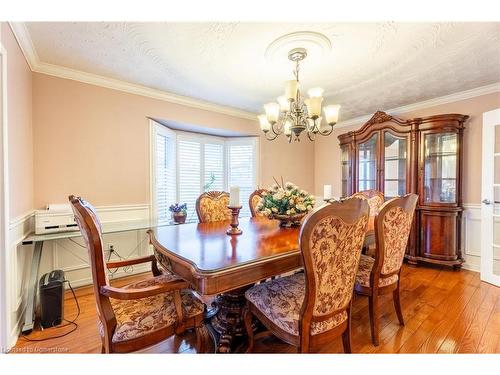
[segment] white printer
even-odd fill
[[[79,229],[75,220],[73,212],[69,204],[49,204],[45,210],[37,210],[35,213],[35,234],[41,234],[54,233],[79,230]]]

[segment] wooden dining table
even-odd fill
[[[156,256],[161,266],[188,281],[193,289],[203,296],[216,296],[211,308],[207,312],[208,322],[215,339],[218,352],[231,352],[234,347],[246,334],[243,323],[242,312],[245,302],[244,291],[255,283],[279,275],[300,270],[302,266],[302,256],[298,245],[300,227],[285,228],[280,226],[278,221],[260,217],[240,219],[239,224],[242,234],[238,235],[226,235],[229,225],[229,221],[168,226],[158,226],[147,231]],[[369,223],[364,246],[374,242],[373,219]]]

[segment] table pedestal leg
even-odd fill
[[[216,331],[218,337],[217,348],[217,353],[229,353],[247,336],[243,318],[243,310],[246,304],[246,300],[244,294],[248,287],[244,287],[217,296],[214,302],[217,308],[217,312],[211,319],[211,328]]]

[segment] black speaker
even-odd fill
[[[64,281],[65,283],[64,271],[60,270],[55,270],[42,276],[39,283],[39,290],[41,314],[41,324],[42,328],[48,328],[61,324],[64,314]]]

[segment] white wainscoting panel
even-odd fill
[[[462,251],[465,262],[463,268],[474,271],[479,272],[480,268],[481,244],[481,204],[464,204],[464,210],[462,222]]]
[[[26,304],[26,291],[30,273],[33,250],[33,245],[21,245],[22,240],[34,230],[34,211],[10,222],[9,240],[10,239],[11,263],[9,279],[10,301],[12,320],[10,346],[14,345],[19,334],[24,315]],[[62,269],[73,287],[77,287],[91,284],[92,280],[89,264],[88,254],[81,237],[44,242],[39,278],[45,273],[55,269]],[[108,234],[103,235],[104,246],[106,250],[112,245],[116,252],[110,259],[117,260],[120,256],[124,258],[132,258],[152,253],[150,248],[145,230]],[[102,223],[117,222],[132,220],[147,220],[151,217],[149,205],[125,205],[123,206],[116,206],[96,207]],[[113,270],[110,274],[111,279],[147,271],[151,268],[149,264],[131,266],[124,269]],[[110,256],[108,252],[105,256]]]

